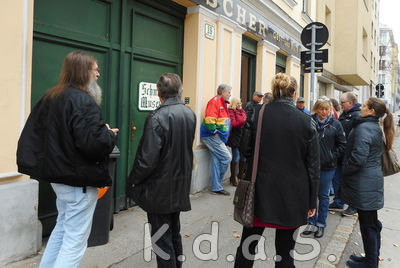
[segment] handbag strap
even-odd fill
[[[261,130],[262,126],[262,122],[265,106],[265,104],[263,104],[259,113],[259,117],[258,119],[256,136],[255,147],[254,151],[253,164],[251,182],[253,182],[254,183],[256,179],[258,166],[259,151],[260,141]]]

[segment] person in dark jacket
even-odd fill
[[[350,133],[344,155],[341,186],[339,192],[340,197],[344,202],[357,209],[360,228],[366,257],[350,256],[351,261],[346,262],[349,267],[368,267],[377,268],[379,263],[379,253],[380,249],[382,225],[377,216],[377,211],[383,207],[384,203],[384,187],[381,158],[383,150],[390,150],[393,144],[394,134],[393,117],[389,110],[381,99],[371,97],[363,104],[360,114],[360,118],[355,119],[353,129]],[[384,139],[379,123],[379,118],[383,117],[386,114],[383,125],[384,133]],[[383,140],[385,140],[386,147],[384,147]]]
[[[177,74],[167,73],[161,76],[157,83],[158,94],[162,104],[147,117],[143,135],[140,141],[131,173],[128,179],[128,194],[141,208],[147,212],[148,221],[151,225],[151,235],[154,236],[160,228],[169,227],[158,240],[152,240],[154,250],[157,256],[158,267],[182,267],[182,259],[178,258],[182,253],[182,244],[180,232],[180,212],[191,210],[189,195],[193,163],[193,142],[195,133],[196,119],[194,112],[181,101],[182,86],[180,78]]]
[[[237,186],[238,182],[237,179],[236,172],[239,161],[246,162],[246,158],[239,152],[239,146],[242,134],[243,127],[246,119],[246,114],[242,107],[242,103],[240,99],[236,97],[233,97],[228,107],[228,110],[231,121],[231,130],[227,145],[231,147],[232,151],[231,172],[230,182],[233,186]],[[242,175],[239,172],[239,179]]]
[[[339,121],[342,125],[347,139],[348,139],[349,134],[353,127],[354,121],[359,118],[361,105],[358,104],[356,96],[352,92],[347,92],[342,95],[340,99],[340,103],[344,112],[339,116]],[[336,193],[333,203],[329,207],[330,210],[338,211],[342,211],[342,215],[347,216],[351,216],[357,213],[355,209],[350,206],[349,205],[345,211],[343,211],[344,205],[340,199]],[[335,173],[333,180],[333,184],[334,192],[337,193],[340,186],[342,165],[342,160],[341,157],[338,161],[338,167]]]
[[[304,235],[308,235],[314,232],[314,237],[319,238],[323,236],[326,225],[326,221],[328,213],[330,188],[337,164],[337,159],[342,156],[345,148],[346,142],[345,134],[341,125],[336,119],[334,119],[332,111],[333,109],[331,101],[326,97],[317,100],[312,109],[312,116],[316,123],[316,127],[319,135],[320,153],[320,161],[321,167],[320,176],[320,180],[318,196],[319,201],[317,213],[308,221],[309,223],[303,233]]]
[[[262,123],[258,166],[255,189],[255,207],[254,224],[252,228],[243,227],[241,242],[236,253],[235,267],[241,268],[252,267],[257,244],[265,228],[276,228],[275,246],[277,254],[281,257],[276,260],[275,267],[294,267],[294,261],[290,254],[295,245],[293,234],[298,227],[307,223],[307,218],[313,216],[316,208],[320,169],[318,137],[314,122],[311,117],[298,110],[293,103],[297,86],[296,79],[285,74],[279,73],[273,78],[272,85],[273,101],[265,106]],[[258,120],[258,114],[255,115],[255,125]],[[251,178],[251,171],[245,174]],[[248,158],[248,162],[253,162],[253,158]]]
[[[19,139],[17,153],[17,161],[19,172],[27,174],[36,179],[40,179],[50,182],[57,197],[56,202],[58,212],[57,223],[51,234],[39,267],[78,267],[86,249],[98,195],[98,188],[111,185],[111,178],[108,171],[106,161],[114,146],[118,129],[112,129],[102,121],[102,114],[99,106],[101,101],[101,90],[96,81],[99,76],[97,61],[94,57],[83,52],[71,52],[65,58],[58,84],[46,93],[33,108]]]

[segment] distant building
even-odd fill
[[[383,97],[388,104],[392,111],[397,110],[399,105],[399,100],[395,98],[397,96],[396,92],[399,93],[399,74],[398,51],[398,46],[395,42],[393,33],[392,29],[385,25],[380,25],[379,52],[379,83],[384,85],[384,97]]]

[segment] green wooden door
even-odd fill
[[[114,186],[115,212],[127,207],[126,194],[126,177],[129,173],[135,155],[138,142],[142,134],[144,120],[149,112],[141,112],[137,109],[138,97],[138,82],[150,82],[155,83],[160,75],[164,72],[182,72],[183,24],[185,9],[169,1],[99,0],[35,0],[34,13],[34,30],[32,74],[32,107],[46,91],[57,83],[58,77],[64,58],[69,52],[77,50],[88,52],[97,58],[101,75],[98,81],[103,90],[103,98],[102,109],[104,120],[114,127],[120,128],[117,144],[121,152],[121,157],[117,162],[117,170]],[[43,235],[48,235],[54,226],[57,213],[55,202],[55,196],[49,184],[41,181],[39,185],[39,217],[43,225]],[[135,122],[136,130],[131,140],[130,123]]]

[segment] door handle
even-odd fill
[[[130,136],[131,141],[133,141],[134,136],[134,132],[135,132],[137,128],[136,128],[133,120],[130,124],[131,133]]]

